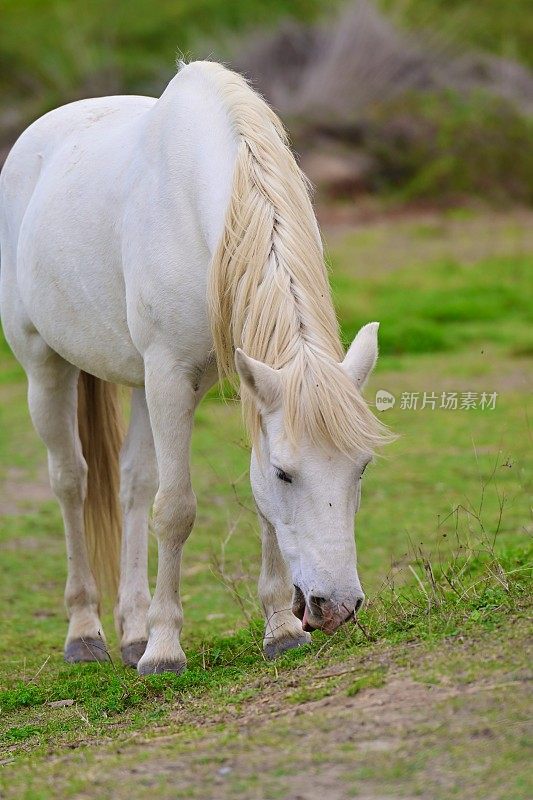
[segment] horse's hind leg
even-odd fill
[[[51,486],[60,504],[64,523],[68,563],[68,573],[65,596],[69,625],[65,648],[65,659],[69,662],[104,660],[107,655],[99,614],[99,601],[96,583],[90,567],[84,531],[84,502],[86,494],[87,470],[78,433],[77,412],[79,370],[62,359],[44,343],[37,333],[33,335],[31,364],[26,363],[29,384],[28,397],[30,413],[37,432],[47,447]]]
[[[158,480],[156,458],[144,389],[134,389],[132,395],[131,416],[129,428],[121,453],[121,502],[123,514],[123,529],[120,586],[115,612],[115,622],[121,642],[122,659],[126,665],[135,667],[145,650],[147,641],[147,615],[151,600],[147,573],[149,512],[157,489]]]
[[[311,641],[311,635],[303,630],[301,622],[292,612],[293,586],[289,571],[278,546],[275,529],[259,514],[262,537],[262,565],[259,582],[259,594],[264,610],[266,622],[263,647],[266,658],[273,659],[285,651]]]

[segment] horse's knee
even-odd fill
[[[156,535],[161,538],[167,539],[176,536],[181,540],[186,539],[192,529],[196,514],[196,498],[191,488],[185,491],[169,490],[161,490],[157,493],[154,505],[153,518],[153,524]]]
[[[52,489],[54,493],[61,503],[66,504],[83,504],[85,499],[87,487],[87,466],[84,459],[80,459],[77,463],[72,463],[68,464],[57,462],[51,459],[49,467],[50,481]]]

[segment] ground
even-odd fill
[[[395,797],[440,798],[467,797],[514,798],[530,796],[527,735],[530,719],[525,704],[529,654],[521,648],[526,631],[524,623],[516,622],[495,634],[476,636],[430,649],[411,643],[356,656],[325,668],[314,661],[293,674],[258,683],[257,697],[245,703],[234,696],[221,714],[179,705],[165,726],[146,735],[141,732],[123,743],[79,749],[52,757],[33,779],[33,764],[19,766],[31,786],[26,797],[52,796],[70,797],[161,798],[285,798],[289,800],[355,797],[376,800]],[[471,665],[479,660],[474,676]]]
[[[531,433],[526,400],[531,388],[531,270],[533,266],[533,214],[522,211],[492,213],[476,208],[445,213],[356,215],[343,209],[323,214],[334,292],[346,340],[371,318],[381,320],[382,357],[366,394],[371,403],[380,388],[396,396],[395,407],[381,415],[401,437],[365,474],[362,505],[356,527],[360,575],[370,600],[358,626],[344,629],[330,639],[315,633],[313,644],[270,665],[261,658],[259,614],[254,586],[259,564],[259,541],[246,474],[249,455],[235,402],[221,403],[213,392],[199,410],[193,449],[194,481],[199,503],[197,524],[187,547],[184,569],[184,646],[191,666],[185,676],[155,676],[144,681],[120,667],[109,610],[105,618],[112,664],[67,667],[60,654],[66,629],[62,604],[65,561],[59,514],[47,486],[43,451],[28,422],[23,375],[4,346],[0,346],[0,492],[2,553],[0,591],[4,613],[0,673],[0,797],[32,800],[56,797],[253,798],[364,798],[371,800],[401,797],[527,800],[533,793],[526,771],[528,709],[528,613],[530,549]],[[453,391],[458,393],[458,409],[440,407]]]

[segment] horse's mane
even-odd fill
[[[307,181],[291,153],[282,123],[262,98],[252,90],[241,76],[215,63],[203,62],[201,66],[219,94],[238,139],[232,191],[222,236],[212,260],[208,291],[210,316],[216,355],[221,376],[235,375],[234,350],[239,346],[250,356],[282,371],[284,420],[286,432],[292,442],[298,442],[305,431],[316,444],[330,443],[349,455],[360,449],[371,452],[389,438],[387,430],[373,415],[356,387],[339,365],[343,352],[324,261],[320,236],[310,200]],[[258,410],[249,393],[241,386],[244,418],[253,441],[257,441],[260,423]]]

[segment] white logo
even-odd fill
[[[382,412],[393,408],[395,404],[395,396],[387,391],[382,389],[381,389],[376,392],[375,401],[375,405],[378,411]]]

